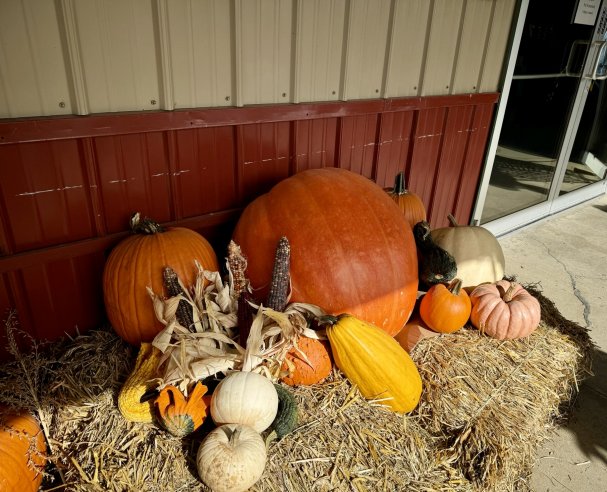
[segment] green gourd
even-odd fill
[[[277,415],[271,426],[272,431],[276,433],[276,438],[281,439],[296,428],[298,419],[298,407],[297,402],[292,393],[279,384],[274,384],[279,399]]]

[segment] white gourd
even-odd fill
[[[457,267],[457,277],[461,279],[463,288],[475,287],[486,282],[494,282],[502,279],[505,271],[505,258],[501,247],[496,237],[488,230],[480,226],[470,226],[458,225],[453,216],[449,214],[450,227],[437,228],[431,231],[431,236],[436,244],[451,254],[455,259]]]
[[[197,452],[197,467],[200,478],[214,492],[241,492],[247,490],[260,479],[263,473],[267,458],[265,443],[259,433],[250,427],[238,424],[225,424],[211,431],[202,442]]]
[[[248,425],[260,433],[269,427],[275,419],[278,409],[278,396],[273,384],[268,378],[256,373],[239,371],[231,373],[219,383],[212,396],[210,408],[211,415],[216,425],[220,425],[228,423],[234,423]]]

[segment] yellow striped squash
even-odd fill
[[[323,317],[327,325],[327,332],[336,365],[348,378],[352,383],[356,384],[365,398],[379,401],[397,412],[410,412],[419,404],[422,388],[421,378],[415,364],[409,355],[396,340],[379,328],[348,314],[342,314],[336,317],[330,316]]]

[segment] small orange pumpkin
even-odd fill
[[[290,386],[301,385],[310,385],[315,384],[323,380],[331,373],[332,367],[332,361],[328,342],[305,337],[300,337],[297,343],[299,350],[305,354],[311,364],[308,364],[294,348],[285,356],[288,361],[283,364],[283,370],[288,370],[288,374],[280,379]]]
[[[451,333],[456,331],[463,327],[469,319],[471,310],[471,302],[469,296],[462,287],[462,283],[460,279],[456,278],[447,286],[443,284],[437,284],[431,287],[421,300],[420,307],[420,315],[423,321],[433,330],[442,333]]]
[[[197,274],[194,259],[198,261],[204,269],[218,272],[218,264],[214,250],[204,237],[192,230],[181,227],[164,228],[150,219],[142,219],[137,212],[131,219],[131,229],[134,234],[119,243],[112,251],[107,260],[103,274],[103,289],[106,311],[110,322],[118,336],[135,346],[143,342],[150,342],[164,327],[156,318],[152,302],[146,290],[148,286],[155,292],[164,292],[163,269],[169,265],[186,286],[193,285]]]
[[[472,324],[482,332],[492,337],[500,340],[522,338],[528,336],[538,327],[541,317],[540,302],[519,284],[505,280],[500,280],[494,283],[477,286],[470,295],[472,304],[471,319]]]
[[[7,492],[34,492],[38,490],[43,478],[42,472],[46,462],[46,442],[42,430],[34,417],[27,413],[17,413],[3,408],[0,418],[0,490]]]
[[[169,385],[161,390],[155,402],[158,414],[158,418],[163,427],[172,434],[179,437],[185,436],[193,432],[200,427],[209,414],[211,396],[205,396],[208,388],[199,381],[187,399],[179,389],[174,386]]]
[[[404,173],[401,172],[396,175],[394,187],[391,189],[389,188],[385,190],[402,211],[412,228],[419,222],[426,220],[426,209],[420,197],[414,193],[407,190],[404,185]]]

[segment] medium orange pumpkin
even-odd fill
[[[404,185],[404,173],[402,171],[396,175],[394,187],[385,190],[398,206],[406,218],[412,229],[417,222],[426,221],[426,209],[420,197],[414,193],[407,190]]]
[[[297,343],[299,350],[305,354],[311,364],[308,364],[295,350],[291,350],[286,357],[291,364],[283,363],[283,369],[287,371],[292,364],[292,369],[287,376],[280,379],[290,386],[301,385],[311,385],[322,381],[331,373],[332,367],[332,361],[328,342],[305,337],[300,337]]]
[[[421,300],[420,307],[420,315],[423,321],[433,330],[442,333],[451,333],[456,331],[463,327],[469,319],[471,310],[471,302],[469,296],[463,288],[461,280],[456,278],[447,286],[444,284],[437,284],[431,287]]]
[[[470,295],[472,304],[471,321],[474,326],[484,333],[499,340],[523,338],[531,334],[539,325],[541,318],[541,308],[538,300],[519,284],[505,280],[500,280],[494,283],[484,284],[477,286]]]
[[[43,478],[42,472],[46,461],[46,442],[40,426],[34,417],[26,413],[17,413],[2,408],[2,414],[0,418],[0,489],[4,492],[34,492],[38,490]],[[35,468],[28,466],[31,461]]]
[[[197,273],[194,260],[198,260],[202,267],[211,271],[218,271],[218,264],[214,250],[204,237],[192,230],[181,227],[164,228],[150,219],[141,219],[139,214],[135,214],[131,220],[131,229],[134,234],[122,241],[113,249],[106,263],[103,274],[103,287],[105,307],[109,320],[117,334],[126,341],[132,344],[151,341],[164,327],[156,318],[151,300],[145,287],[150,286],[153,291],[159,293],[164,291],[163,280],[163,268],[169,265],[186,286],[193,285]]]
[[[324,168],[303,171],[280,182],[267,193],[257,198],[246,207],[237,224],[233,238],[248,259],[248,275],[253,287],[262,293],[257,296],[263,299],[263,288],[270,284],[276,246],[281,236],[288,236],[291,247],[291,302],[308,302],[319,306],[329,313],[347,312],[381,328],[391,335],[397,334],[409,317],[415,303],[418,282],[416,248],[411,229],[403,214],[381,187],[365,177],[344,169]]]

